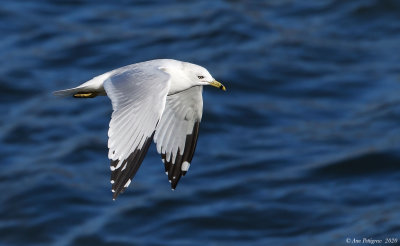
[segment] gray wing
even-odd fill
[[[172,189],[175,189],[182,175],[185,175],[188,170],[194,154],[197,141],[203,106],[202,95],[202,86],[196,86],[184,91],[168,96],[167,96],[165,109],[156,130],[154,137],[154,141],[157,146],[157,150],[160,154],[165,165],[165,170],[171,185]]]
[[[146,66],[131,66],[117,71],[104,82],[105,91],[112,102],[113,110],[108,133],[109,138],[108,143],[109,152],[108,156],[111,161],[111,179],[113,195],[113,200],[130,185],[131,180],[136,173],[145,156],[151,142],[155,129],[164,109],[170,82],[170,76],[156,67]]]

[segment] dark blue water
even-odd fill
[[[384,240],[389,237],[400,238],[400,2],[396,0],[234,1],[18,1],[4,0],[0,6],[0,245],[279,245],[346,245],[346,238]],[[127,191],[113,203],[107,154],[107,133],[112,105],[107,97],[84,100],[60,99],[52,96],[52,91],[75,86],[97,75],[121,66],[155,58],[172,58],[201,64],[229,88],[226,94],[211,87],[204,90],[204,111],[197,150],[190,170],[173,193],[164,173],[164,167],[153,145],[135,179]]]

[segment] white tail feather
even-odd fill
[[[53,92],[53,95],[60,97],[65,97],[72,96],[77,93],[80,92],[84,92],[85,87],[76,87],[74,88],[62,90],[57,91]]]
[[[77,93],[82,92],[94,92],[98,94],[99,95],[106,95],[103,85],[104,81],[109,78],[110,74],[110,72],[103,74],[96,77],[88,81],[77,87],[72,88],[53,92],[53,95],[61,97],[65,97],[72,96]]]

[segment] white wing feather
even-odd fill
[[[191,161],[195,150],[198,134],[198,128],[201,120],[203,107],[202,94],[202,86],[196,86],[184,91],[171,95],[167,96],[165,109],[156,130],[154,137],[154,141],[157,145],[157,151],[162,155],[163,161],[165,164],[165,169],[173,189],[175,188],[181,176],[186,174],[187,168]],[[182,164],[185,163],[182,169]]]
[[[141,163],[150,143],[157,124],[160,119],[165,106],[166,99],[170,84],[170,76],[155,66],[138,66],[132,65],[116,70],[104,83],[104,88],[107,94],[112,101],[113,111],[108,134],[109,138],[108,145],[112,173],[111,178],[113,185],[114,198],[128,186]]]

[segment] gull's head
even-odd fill
[[[201,66],[191,63],[183,62],[175,61],[177,62],[172,62],[168,64],[169,66],[162,67],[162,70],[170,74],[171,78],[171,84],[169,94],[173,94],[187,89],[195,86],[199,86],[210,85],[218,88],[226,92],[226,87],[219,82],[215,80],[212,76],[208,71],[208,70]]]
[[[185,72],[188,78],[194,86],[201,85],[210,85],[218,88],[224,91],[226,91],[226,87],[222,84],[214,79],[208,71],[208,70],[201,66],[194,64],[188,63],[184,63],[183,69]]]

